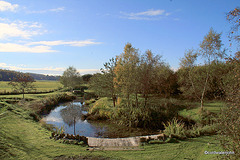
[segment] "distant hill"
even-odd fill
[[[55,81],[60,79],[61,76],[57,76],[45,75],[41,74],[29,73],[35,80],[51,80]]]
[[[19,74],[22,74],[22,72],[13,71],[9,70],[0,69],[0,81],[10,81]],[[54,76],[39,74],[31,73],[27,73],[31,76],[36,80],[51,80],[55,81],[60,79],[60,76]]]

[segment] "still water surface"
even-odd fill
[[[82,120],[81,119],[82,114],[87,114],[86,107],[80,102],[73,102],[75,101],[61,104],[51,111],[48,115],[44,116],[43,120],[48,124],[51,124],[59,128],[64,127],[64,132],[70,134],[74,134],[74,127],[75,129],[75,133],[81,135],[81,136],[92,137],[107,137],[111,138],[136,136],[154,134],[157,132],[153,131],[136,128],[133,128],[121,126],[107,122]]]

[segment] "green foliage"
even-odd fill
[[[92,119],[108,119],[118,124],[127,126],[132,127],[136,127],[147,128],[158,129],[163,127],[161,123],[159,122],[164,121],[165,121],[169,119],[172,119],[183,106],[176,104],[178,100],[170,99],[165,99],[159,100],[157,99],[153,100],[153,99],[149,101],[148,106],[149,107],[144,107],[144,99],[140,99],[138,108],[135,106],[135,102],[132,100],[130,100],[134,102],[127,107],[127,100],[123,98],[119,104],[118,102],[116,107],[113,107],[110,99],[106,98],[101,98],[91,105],[89,111],[90,116],[87,118]]]
[[[76,86],[81,84],[81,77],[79,72],[74,67],[70,66],[70,67],[66,69],[60,79],[61,84],[63,84],[65,88],[66,87],[67,87],[71,89],[71,90],[75,88]]]
[[[216,63],[223,58],[224,58],[225,54],[225,49],[223,50],[222,51],[221,34],[217,33],[211,28],[207,35],[206,35],[200,45],[200,49],[198,51],[188,50],[186,54],[185,52],[185,57],[182,59],[180,64],[181,66],[181,70],[178,74],[180,78],[179,79],[180,85],[182,90],[185,95],[193,95],[198,99],[199,99],[201,103],[201,107],[203,107],[203,102],[206,95],[206,93],[209,87],[209,80],[213,72],[212,71],[212,67],[211,63],[215,62]],[[198,56],[200,56],[204,59],[205,63],[205,65],[201,66],[197,66],[194,64],[197,59]]]
[[[227,158],[232,159],[239,159],[240,157],[240,138],[239,140],[240,134],[240,97],[240,52],[237,52],[234,58],[229,58],[228,61],[233,67],[232,74],[233,72],[233,78],[231,86],[231,90],[228,90],[228,97],[227,97],[229,102],[228,107],[223,110],[222,111],[219,118],[219,122],[220,136],[221,134],[220,140],[223,147],[227,150],[233,151],[236,153]]]
[[[59,127],[61,128],[54,127],[55,131],[55,133],[59,135],[64,133],[65,131],[64,127],[65,128],[64,124],[63,126]]]
[[[112,100],[110,100],[106,97],[104,98],[102,98],[98,100],[93,104],[92,104],[90,109],[89,110],[89,114],[93,115],[94,117],[95,115],[94,119],[104,120],[105,119],[110,119],[116,109],[117,108],[113,108],[111,101]]]
[[[231,84],[234,79],[233,76],[232,71],[233,67],[231,64],[220,62],[215,62],[215,61],[210,64],[210,66],[206,65],[202,66],[196,66],[192,68],[180,68],[177,72],[178,78],[178,82],[180,86],[180,90],[183,92],[182,96],[186,99],[192,99],[197,100],[201,99],[202,89],[203,88],[205,84],[200,82],[203,82],[207,75],[206,70],[208,68],[212,68],[209,72],[209,76],[207,86],[206,84],[205,97],[209,100],[215,99],[220,99],[224,100],[226,97],[227,91],[231,88],[232,84]]]
[[[113,105],[115,108],[115,103],[117,94],[117,90],[115,85],[116,85],[114,80],[116,77],[114,70],[116,66],[116,59],[112,58],[110,61],[104,64],[104,70],[102,67],[101,72],[103,73],[99,74],[101,73],[94,74],[90,81],[90,89],[93,90],[94,90],[95,94],[96,94],[101,97],[105,96],[108,97],[112,98]]]
[[[185,132],[184,125],[181,121],[180,123],[175,117],[173,120],[166,123],[163,123],[163,124],[165,128],[164,132],[167,136],[172,137],[185,138]]]
[[[91,74],[86,74],[82,76],[82,80],[86,83],[88,83],[93,75]]]

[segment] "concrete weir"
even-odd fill
[[[158,135],[140,136],[135,137],[121,138],[101,138],[87,137],[88,139],[88,145],[91,147],[136,147],[140,146],[141,142],[146,142],[150,140],[163,140],[165,139],[165,135],[164,134],[160,134]]]
[[[132,146],[136,147],[140,145],[140,138],[133,137],[125,138],[118,138],[114,139],[106,138],[98,138],[88,137],[88,145],[91,147],[123,147]]]

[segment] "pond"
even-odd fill
[[[157,132],[156,131],[146,130],[144,129],[127,127],[115,124],[108,121],[98,121],[82,120],[81,118],[83,114],[87,114],[87,107],[84,106],[84,103],[77,101],[72,101],[74,102],[70,102],[61,104],[52,110],[49,114],[44,116],[43,119],[47,124],[51,124],[58,128],[64,127],[64,133],[73,134],[78,134],[82,136],[91,137],[103,137],[108,138],[129,137],[145,135],[157,134]]]

